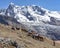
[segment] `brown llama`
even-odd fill
[[[53,39],[53,46],[55,46],[55,41]]]
[[[25,29],[21,29],[22,31],[27,32],[29,32]]]
[[[37,33],[32,36],[34,37],[32,38],[37,39],[41,41],[44,41],[44,37],[39,35],[38,33]]]
[[[32,37],[37,33],[33,31],[29,32],[28,31],[28,36],[32,36]]]
[[[38,39],[38,33],[35,33],[31,36],[35,39]]]
[[[42,41],[44,41],[44,37],[39,35],[39,34],[33,31],[32,32],[28,32],[28,36],[32,36],[32,38]]]
[[[17,30],[20,30],[20,28],[16,27]]]
[[[15,28],[13,27],[10,29],[15,30]]]
[[[38,37],[40,41],[44,41],[44,37],[39,34]]]
[[[32,36],[32,32],[28,32],[28,36]]]

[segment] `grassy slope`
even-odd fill
[[[46,41],[42,42],[38,40],[36,40],[29,36],[27,36],[27,32],[22,31],[18,30],[13,30],[12,31],[11,26],[8,26],[0,24],[0,37],[8,38],[12,38],[10,39],[15,40],[26,48],[60,48],[60,45],[59,47],[60,44],[55,45],[57,46],[53,46],[52,42],[53,41],[47,38],[43,39]],[[11,48],[11,47],[10,46],[10,48]]]

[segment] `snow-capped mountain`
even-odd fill
[[[30,29],[33,29],[39,33],[52,38],[56,39],[58,36],[58,39],[60,39],[59,35],[60,37],[60,30],[59,32],[60,28],[60,13],[57,11],[51,11],[43,8],[39,6],[34,5],[30,6],[20,6],[16,5],[13,3],[11,3],[8,7],[5,12],[1,12],[0,12],[0,15],[3,15],[3,14],[8,17],[10,17],[16,19],[17,21],[18,22],[23,24],[26,25],[25,28],[27,26],[28,29],[30,26]],[[2,13],[4,13],[2,14],[1,13]]]
[[[5,15],[6,9],[0,9],[0,15]]]
[[[11,3],[6,10],[5,14],[8,16],[12,17],[17,19],[18,22],[24,22],[24,23],[28,22],[31,23],[29,22],[36,23],[40,23],[40,21],[46,22],[50,22],[49,23],[53,22],[55,23],[53,23],[51,24],[56,24],[56,22],[54,22],[56,20],[57,22],[57,19],[59,23],[60,17],[60,13],[59,13],[56,11],[51,11],[43,8],[39,6],[34,5],[30,6],[18,6],[13,4],[15,3]],[[59,26],[60,24],[60,23],[58,24]]]
[[[30,6],[18,6],[13,3],[11,3],[8,7],[5,12],[1,12],[0,10],[0,14],[4,14],[3,13],[7,16],[9,16],[17,19],[18,22],[30,22],[28,23],[32,22],[33,24],[33,22],[36,23],[40,23],[40,21],[47,22],[52,22],[52,20],[60,20],[60,13],[56,11],[51,11],[43,8],[39,6],[34,5]],[[53,18],[55,19],[52,19]]]

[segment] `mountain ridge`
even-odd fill
[[[6,11],[2,11],[0,12],[0,15],[2,15],[0,16],[1,17],[1,16],[7,16],[7,18],[5,20],[7,20],[8,17],[11,17],[13,19],[14,18],[18,22],[22,24],[23,24],[26,29],[28,29],[28,32],[31,29],[31,30],[34,30],[40,34],[55,40],[57,39],[58,40],[58,39],[60,40],[60,37],[59,36],[60,36],[60,31],[59,30],[60,30],[60,13],[56,11],[52,11],[45,9],[39,6],[33,5],[33,6],[18,6],[13,4],[13,3],[11,3],[6,10]],[[10,21],[10,19],[8,19],[9,21],[8,22],[12,22],[12,21]],[[13,21],[14,22],[14,21]]]

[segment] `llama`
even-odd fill
[[[44,41],[44,37],[37,33],[33,31],[29,32],[28,31],[28,36],[30,36],[35,39],[42,41]]]
[[[13,27],[10,29],[15,30],[15,28]]]
[[[28,36],[33,36],[37,33],[33,31],[29,31],[28,34]]]
[[[44,41],[44,37],[39,34],[38,37],[40,41]]]
[[[17,30],[20,30],[20,28],[16,27]]]
[[[53,46],[55,46],[55,41],[53,39]]]
[[[21,29],[22,31],[27,32],[29,32],[25,29]]]
[[[33,38],[36,39],[41,40],[39,41],[44,41],[44,37],[39,35],[38,33],[34,34],[33,33]]]

